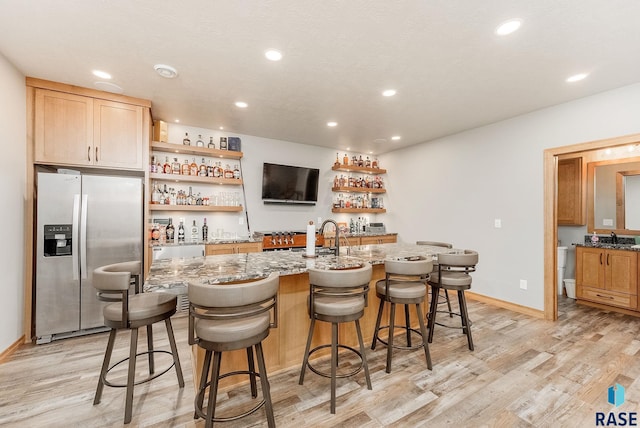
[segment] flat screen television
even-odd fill
[[[263,163],[262,199],[265,204],[273,203],[282,204],[301,204],[316,205],[318,194],[319,169],[296,166],[283,165],[268,163]]]

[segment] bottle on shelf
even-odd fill
[[[151,203],[154,204],[159,204],[161,196],[161,195],[156,183],[154,181],[151,197]]]
[[[339,180],[338,175],[336,175],[334,176],[333,187],[335,188],[340,187],[340,183]]]
[[[199,166],[199,171],[198,175],[204,177],[208,176],[207,175],[207,167],[205,164],[205,158],[202,158],[202,161],[200,165]]]
[[[196,142],[196,146],[199,147],[204,147],[204,142],[201,135],[198,135],[198,138]]]
[[[379,164],[378,161],[377,157],[373,159],[372,164],[372,168],[377,169]]]
[[[213,137],[210,137],[210,140],[207,147],[211,149],[215,149],[215,145],[213,141]]]
[[[196,220],[193,220],[193,224],[191,228],[191,242],[198,242],[199,238],[198,229],[196,222]]]
[[[371,161],[369,157],[370,156],[367,156],[365,162],[364,166],[368,168],[371,168]]]
[[[337,151],[336,155],[336,159],[334,165],[335,167],[339,167],[340,165],[339,154]]]
[[[152,241],[159,241],[160,237],[160,235],[159,228],[157,223],[153,223],[152,227],[152,231],[151,236]]]
[[[158,172],[157,168],[157,164],[156,157],[154,154],[152,157],[151,155],[151,159],[149,167],[150,167],[150,173],[154,173]]]
[[[214,170],[213,161],[211,160],[209,160],[209,166],[208,164],[206,168],[207,170],[207,177],[214,177]]]
[[[184,243],[185,241],[185,232],[184,227],[182,219],[179,224],[178,231],[178,242],[180,243]]]
[[[188,136],[188,131],[187,133],[186,131],[185,136],[183,140],[183,145],[187,145],[190,146],[191,144],[190,140]]]
[[[221,166],[221,162],[219,160],[215,165],[213,171],[213,177],[216,178],[221,178],[223,175],[223,170]]]
[[[208,231],[207,220],[205,217],[203,221],[202,232],[202,239],[204,243],[208,242]]]
[[[161,192],[160,204],[167,204],[168,206],[169,202],[168,199],[169,193],[167,189],[167,184],[165,183]]]
[[[220,137],[220,141],[219,146],[220,150],[227,150],[227,137]]]
[[[167,155],[165,158],[165,162],[163,166],[163,170],[162,172],[166,174],[172,174],[173,170],[172,171],[172,166],[169,162],[169,159]]]
[[[179,172],[183,175],[190,175],[190,166],[188,162],[188,159],[185,159],[183,164],[181,166],[181,172]]]
[[[189,195],[188,193],[186,204],[189,205],[196,205],[195,201],[195,197],[193,195],[191,186],[189,186]]]
[[[351,163],[352,166],[358,166],[358,161],[356,156],[354,156],[356,155],[352,156]]]
[[[193,157],[189,167],[189,175],[194,176],[198,176],[199,172],[199,168],[197,163],[195,161],[195,157]]]
[[[166,241],[169,243],[174,243],[175,237],[175,229],[172,223],[172,218],[169,218],[169,220],[168,224],[166,228]]]
[[[234,179],[234,173],[229,164],[227,164],[225,169],[224,172],[224,178]]]
[[[174,158],[174,161],[172,162],[171,169],[172,174],[180,174],[181,172],[181,166],[178,160],[178,158]]]
[[[358,160],[358,164],[356,164],[360,167],[364,166],[364,162],[362,158],[362,155],[360,155]]]
[[[241,174],[240,170],[238,166],[238,164],[234,164],[233,173],[233,178],[235,179],[239,179],[241,178]]]
[[[343,159],[343,165],[346,166],[349,164],[349,158],[347,154],[345,152]]]

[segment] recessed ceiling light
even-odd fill
[[[225,128],[222,126],[220,126],[219,129],[222,130]]]
[[[240,108],[247,108],[248,106],[248,104],[247,103],[242,101],[237,101],[239,102],[235,102],[235,105]]]
[[[387,89],[382,92],[382,95],[386,97],[390,97],[395,95],[397,93],[396,90],[392,89]]]
[[[394,141],[397,141],[401,139],[401,137],[399,136],[393,136],[390,138]]]
[[[505,22],[501,24],[496,28],[495,33],[502,36],[510,34],[518,30],[522,24],[521,20],[517,19],[513,19]]]
[[[327,122],[327,126],[331,127],[335,127],[339,124],[338,123],[334,121],[329,121],[331,122]]]
[[[108,82],[99,81],[94,83],[94,86],[99,89],[105,91],[117,94],[123,94],[124,91],[123,88],[113,83],[109,82]]]
[[[93,70],[92,73],[97,77],[104,79],[111,79],[112,77],[109,73],[99,70]]]
[[[178,74],[177,70],[174,68],[168,65],[161,64],[157,64],[153,66],[155,70],[160,76],[167,78],[175,78]]]
[[[282,59],[282,53],[279,51],[274,49],[270,49],[265,52],[265,57],[270,60],[273,61],[278,61]]]
[[[571,83],[579,81],[584,79],[589,75],[586,73],[578,73],[580,74],[573,75],[566,79],[566,82]]]
[[[179,119],[175,119],[175,123],[179,123],[181,121]]]

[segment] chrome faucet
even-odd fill
[[[611,233],[612,243],[613,244],[617,244],[618,242],[618,238],[616,233],[612,231]]]
[[[335,227],[335,255],[338,256],[340,255],[339,232],[339,228],[336,222],[337,221],[335,221],[331,219],[327,219],[321,225],[318,233],[322,235],[324,231],[325,225],[328,223],[332,223]]]

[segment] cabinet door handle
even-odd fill
[[[610,264],[609,262],[610,254],[607,254],[607,266],[611,265]]]
[[[99,161],[98,156],[98,148],[96,145],[95,152],[95,162],[98,162]]]
[[[91,148],[89,145],[88,149],[87,154],[88,161],[91,161],[90,155],[91,153]]]
[[[596,293],[597,298],[598,297],[605,298],[612,300],[615,298],[611,296],[607,296],[601,295]]]
[[[599,261],[600,259],[600,263],[602,266],[603,262],[603,258],[602,260],[603,255],[604,254],[600,253],[600,257]]]

